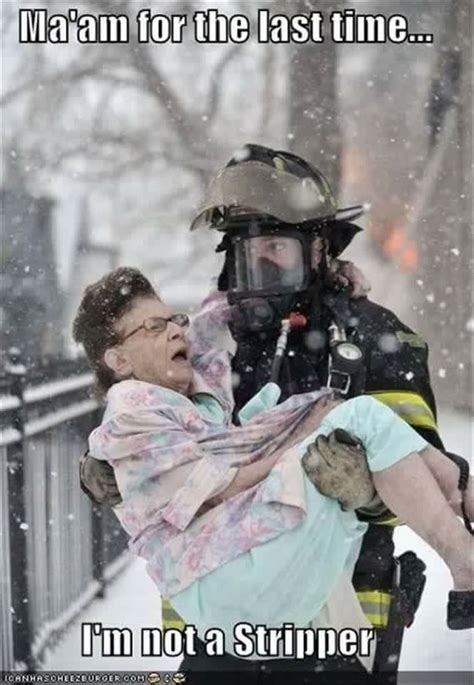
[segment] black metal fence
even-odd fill
[[[106,583],[128,560],[126,538],[112,512],[95,508],[80,490],[78,478],[78,460],[85,447],[88,433],[100,420],[100,406],[90,395],[92,376],[80,362],[60,362],[27,371],[17,359],[12,358],[0,378],[0,671],[19,669],[35,670],[40,665],[44,649],[51,646],[69,623],[94,597],[103,596]]]

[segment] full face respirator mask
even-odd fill
[[[310,247],[314,235],[305,234],[294,227],[271,224],[256,217],[250,220],[246,216],[246,221],[227,233],[217,250],[226,252],[225,264],[218,281],[218,288],[226,291],[229,302],[232,306],[232,323],[234,335],[243,332],[257,332],[274,329],[279,329],[282,319],[288,316],[291,311],[302,311],[307,304],[309,293],[317,275],[311,268]]]

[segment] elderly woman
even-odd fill
[[[278,388],[270,383],[240,412],[241,426],[232,425],[232,381],[228,353],[214,346],[225,325],[225,303],[212,300],[200,312],[186,338],[187,315],[171,313],[141,272],[122,267],[86,289],[74,325],[74,338],[83,344],[102,391],[107,391],[107,406],[102,423],[90,436],[91,454],[112,464],[123,501],[114,509],[131,539],[131,549],[146,559],[150,575],[183,618],[203,635],[208,628],[219,627],[231,636],[234,625],[242,621],[280,627],[285,621],[303,627],[316,616],[341,579],[351,573],[366,526],[352,511],[344,511],[338,502],[323,495],[311,484],[300,462],[303,456],[312,469],[316,439],[341,427],[362,441],[375,487],[384,504],[417,532],[440,554],[450,568],[455,589],[450,595],[450,612],[456,617],[456,606],[473,600],[472,558],[473,540],[458,518],[457,468],[386,407],[368,396],[337,403],[326,389],[293,397],[278,406]],[[473,516],[472,483],[469,489],[469,516]]]

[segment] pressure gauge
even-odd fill
[[[359,347],[353,343],[345,342],[340,342],[336,347],[334,351],[337,356],[343,360],[349,362],[359,362],[362,358],[362,353]]]
[[[363,355],[361,349],[356,344],[345,341],[342,341],[332,347],[331,353],[333,369],[350,375],[356,373],[359,369],[363,359]]]

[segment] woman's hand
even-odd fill
[[[353,262],[338,259],[334,259],[330,265],[330,269],[334,276],[335,280],[345,288],[350,288],[350,298],[355,299],[367,296],[371,289],[370,283],[361,270],[352,263]]]

